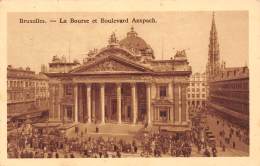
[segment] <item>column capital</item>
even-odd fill
[[[174,82],[173,81],[169,81],[168,84],[173,84]]]
[[[91,86],[93,84],[91,83],[85,83],[86,86]]]
[[[118,83],[115,83],[117,87],[121,87],[122,85],[122,83],[120,82],[116,82]]]
[[[131,82],[130,85],[132,87],[136,87],[136,82]]]
[[[74,87],[78,87],[78,83],[73,83],[72,86]]]
[[[105,88],[105,83],[99,83],[100,87],[101,88]]]
[[[172,82],[176,85],[182,84],[182,82],[178,81],[177,81]]]

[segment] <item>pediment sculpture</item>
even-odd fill
[[[127,66],[127,64],[123,64],[114,60],[107,60],[109,61],[105,61],[101,63],[99,63],[88,69],[86,70],[89,71],[138,71],[138,70],[131,66]]]

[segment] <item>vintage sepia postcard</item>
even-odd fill
[[[152,8],[146,11],[145,3],[140,2],[141,7],[130,9],[118,2],[120,9],[112,7],[109,11],[104,5],[109,1],[98,4],[91,2],[71,1],[54,3],[55,8],[44,6],[52,2],[34,1],[16,9],[7,2],[0,2],[2,10],[1,21],[4,25],[0,32],[2,40],[1,57],[3,64],[1,68],[1,140],[0,165],[35,165],[39,159],[45,165],[83,165],[94,162],[90,165],[117,164],[129,165],[135,161],[137,165],[173,164],[177,161],[187,165],[193,164],[225,165],[231,161],[241,165],[260,165],[260,160],[254,157],[259,156],[259,118],[257,98],[260,87],[256,85],[259,78],[255,75],[260,59],[256,51],[259,40],[259,29],[256,19],[260,17],[254,5],[239,5],[233,8],[215,8],[214,5],[204,4],[207,8],[177,7],[170,1],[161,1],[150,4]],[[82,11],[82,5],[89,6]],[[100,5],[104,7],[95,10]],[[59,8],[64,6],[64,10]]]

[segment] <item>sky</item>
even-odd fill
[[[24,67],[28,66],[33,70],[39,73],[41,64],[48,65],[54,55],[62,56],[63,55],[72,60],[77,59],[81,62],[88,51],[95,48],[100,49],[107,46],[109,37],[114,31],[119,41],[126,37],[126,33],[130,31],[132,25],[140,38],[142,38],[153,48],[156,59],[169,59],[175,55],[176,51],[186,49],[186,53],[193,72],[205,72],[208,55],[209,36],[212,18],[212,11],[185,12],[179,11],[169,11],[167,12],[124,12],[104,13],[100,12],[78,13],[8,13],[7,34],[8,51],[7,63],[15,67]],[[217,29],[220,48],[220,59],[226,61],[226,66],[230,67],[243,66],[248,64],[248,12],[244,11],[217,11],[215,14],[215,20]],[[50,23],[49,20],[54,19],[59,20],[59,18],[66,19],[74,18],[75,19],[97,19],[104,18],[111,19],[109,18],[122,19],[129,18],[129,23],[125,23],[103,24],[99,23],[93,24],[72,24]],[[33,19],[37,18],[46,20],[47,24],[33,24],[19,23],[19,18],[28,19]],[[130,22],[132,18],[154,18],[157,23],[149,23],[143,24]]]

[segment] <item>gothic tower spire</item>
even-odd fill
[[[209,78],[210,78],[218,73],[220,68],[220,62],[219,64],[220,59],[219,52],[219,46],[217,32],[215,21],[215,12],[213,12],[212,16],[212,20],[210,33],[208,49],[208,59],[207,70]]]

